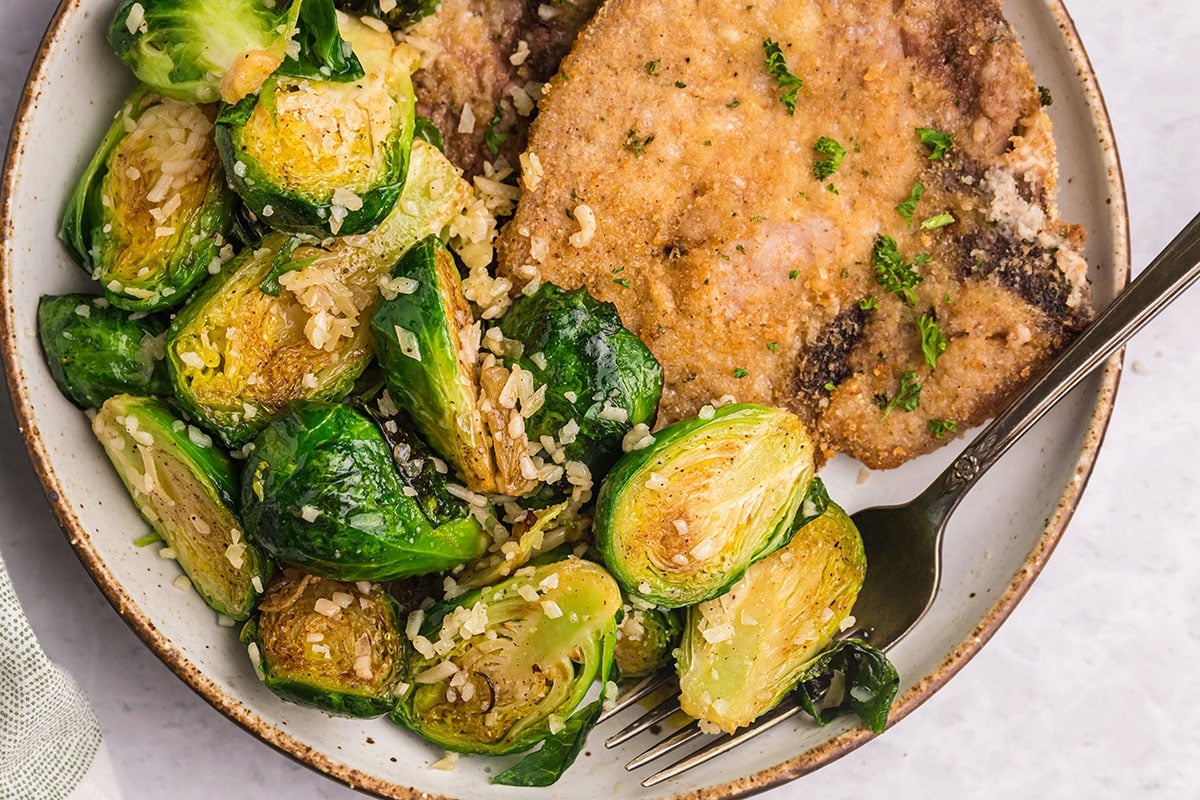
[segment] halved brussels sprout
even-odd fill
[[[140,80],[162,94],[182,100],[212,104],[238,85],[247,85],[250,92],[282,64],[304,0],[297,0],[289,6],[255,0],[121,0],[107,34],[109,43]]]
[[[127,314],[110,306],[106,300],[82,293],[55,297],[45,296],[38,301],[38,335],[51,375],[64,395],[81,408],[99,408],[104,401],[116,394],[167,395],[171,390],[164,359],[166,325],[154,317],[145,317],[134,320]]]
[[[650,606],[634,598],[632,602],[626,604],[624,616],[618,628],[615,656],[615,662],[621,678],[636,678],[648,676],[672,662],[674,649],[679,644],[683,629],[679,611]]]
[[[318,578],[290,568],[274,580],[260,602],[258,615],[243,628],[242,641],[247,644],[268,689],[286,700],[319,708],[330,713],[367,718],[385,715],[395,703],[393,692],[403,664],[405,650],[400,613],[395,601],[379,585],[366,582],[346,583]]]
[[[216,611],[238,620],[248,617],[271,572],[271,565],[243,535],[243,528],[233,510],[236,481],[232,464],[206,434],[176,418],[161,400],[119,394],[106,401],[93,421],[93,429],[140,512],[172,550],[178,563],[204,601]]]
[[[655,442],[646,448],[626,454],[606,477],[599,494],[593,531],[605,563],[626,592],[654,604],[670,608],[695,604],[723,593],[754,563],[787,542],[814,469],[813,445],[802,422],[790,412],[758,405],[727,405],[702,417],[677,422],[655,434]]]
[[[474,591],[427,611],[409,654],[405,682],[391,718],[430,741],[452,751],[500,755],[522,751],[560,730],[611,658],[621,597],[617,585],[602,567],[573,557],[556,563],[523,570],[503,583]]]
[[[436,11],[440,4],[440,0],[336,0],[336,4],[341,10],[382,20],[394,29],[403,28],[413,24]]]
[[[499,322],[504,337],[522,344],[520,357],[506,360],[531,373],[536,387],[546,386],[543,404],[525,420],[526,436],[535,443],[547,435],[559,442],[566,461],[583,462],[594,476],[604,475],[622,453],[622,438],[634,425],[653,423],[663,386],[662,368],[647,347],[632,333],[624,328],[614,305],[595,300],[584,287],[569,292],[551,284],[544,284],[531,296],[518,299]],[[568,437],[562,437],[563,427],[578,429]]]
[[[244,444],[294,399],[338,400],[350,389],[371,358],[370,334],[365,319],[380,293],[378,282],[414,242],[443,228],[462,208],[469,190],[453,166],[433,147],[420,141],[413,151],[413,165],[401,205],[370,235],[340,238],[315,247],[280,234],[268,236],[256,250],[246,250],[223,268],[221,275],[208,283],[175,319],[168,337],[168,362],[180,403],[233,447]]]
[[[182,304],[194,286],[209,274],[210,265],[219,264],[234,197],[227,187],[212,136],[214,109],[163,98],[141,87],[128,99],[78,182],[64,212],[59,234],[75,258],[102,284],[110,303],[129,310],[153,310]]]
[[[468,487],[477,492],[494,492],[497,488],[494,464],[479,405],[479,389],[475,374],[480,334],[464,295],[454,257],[436,236],[428,236],[408,251],[391,272],[394,295],[381,301],[371,320],[369,331],[393,401],[411,417],[416,427],[436,449],[462,473]]]
[[[392,211],[404,187],[414,129],[415,102],[405,48],[397,48],[389,34],[375,30],[346,15],[339,15],[339,28],[361,62],[366,76],[352,82],[336,82],[276,75],[264,81],[257,95],[223,109],[217,120],[216,141],[232,187],[259,220],[281,230],[324,236],[362,233],[373,229]]]
[[[388,446],[372,420],[348,406],[299,401],[258,436],[243,470],[242,513],[250,538],[281,561],[300,566],[313,575],[340,580],[387,580],[449,569],[481,555],[490,541],[474,518],[468,516],[434,527],[401,481]]]
[[[771,708],[796,687],[812,662],[830,643],[853,606],[866,574],[866,561],[859,532],[843,510],[831,502],[823,514],[801,528],[787,545],[752,566],[727,593],[690,609],[678,660],[681,706],[685,713],[730,731],[746,725]]]

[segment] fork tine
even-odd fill
[[[763,733],[797,714],[800,710],[799,704],[787,703],[777,707],[750,726],[735,734],[718,739],[708,746],[643,780],[642,785],[648,788],[676,776],[717,756],[722,754]]]
[[[605,747],[611,749],[627,741],[643,731],[664,720],[680,710],[679,696],[673,695],[609,738],[605,742]]]
[[[609,709],[603,712],[597,720],[597,724],[602,723],[649,695],[673,682],[675,675],[669,672],[663,672],[645,677],[625,691],[620,693],[614,705]]]
[[[697,721],[693,721],[669,737],[651,747],[628,762],[625,767],[629,771],[636,769],[704,735],[701,731]]]

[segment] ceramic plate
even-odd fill
[[[146,530],[81,414],[59,394],[43,362],[35,334],[37,297],[88,289],[88,283],[56,239],[57,221],[72,184],[133,82],[105,43],[103,31],[111,15],[112,0],[65,0],[56,14],[35,63],[17,119],[4,179],[2,267],[4,356],[18,420],[53,511],[87,569],[119,613],[168,666],[220,711],[276,748],[349,784],[388,797],[512,798],[513,790],[490,786],[488,778],[498,761],[465,757],[451,773],[427,768],[442,753],[388,722],[337,719],[278,700],[259,683],[233,631],[217,626],[215,616],[194,593],[173,589],[177,565],[131,543]],[[1120,367],[1116,360],[1079,387],[985,478],[953,517],[946,544],[943,591],[926,620],[891,653],[903,681],[892,724],[911,712],[970,659],[1024,595],[1062,534],[1090,473],[1112,406]],[[1124,193],[1110,126],[1092,72],[1066,11],[1057,0],[1008,0],[1006,6],[1039,82],[1051,88],[1060,162],[1062,216],[1087,228],[1091,288],[1098,307],[1107,303],[1127,279],[1128,257]],[[822,729],[798,720],[784,725],[727,756],[650,791],[621,767],[636,752],[637,742],[607,753],[594,735],[592,746],[560,785],[536,792],[544,800],[577,798],[580,786],[604,787],[612,799],[666,796],[716,798],[739,797],[809,772],[865,742],[870,735],[847,720]],[[861,484],[859,464],[838,457],[824,473],[833,495],[851,509],[909,499],[949,462],[958,448],[948,447],[891,473],[875,473]]]

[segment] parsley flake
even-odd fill
[[[908,227],[912,227],[914,214],[918,203],[923,195],[925,188],[921,182],[915,182],[909,196],[906,200],[897,205],[895,209],[899,215],[905,219]]]
[[[929,160],[944,160],[946,154],[953,145],[953,138],[950,134],[931,128],[917,128],[916,131],[922,144],[930,149]]]
[[[736,368],[733,373],[734,379],[741,379],[746,377],[750,374],[748,371],[742,368]]]
[[[878,300],[873,296],[869,296],[859,300],[859,308],[865,311],[868,310],[873,310],[878,308]]]
[[[498,154],[500,146],[509,138],[508,134],[498,131],[495,127],[502,122],[501,114],[497,108],[484,133],[484,143],[489,152],[493,155]]]
[[[804,81],[789,70],[781,48],[778,43],[768,37],[763,43],[765,54],[765,63],[768,73],[775,78],[777,86],[784,90],[779,97],[780,101],[785,107],[790,115],[794,116],[798,92],[804,85]]]
[[[921,316],[915,323],[921,338],[922,348],[926,362],[931,370],[936,368],[938,360],[947,348],[947,343],[933,313],[929,313]]]
[[[652,76],[658,74],[659,68],[661,62],[659,58],[645,63],[644,69],[647,74]]]
[[[943,213],[927,217],[921,224],[921,228],[925,230],[935,230],[952,224],[957,220],[949,213]]]
[[[879,235],[876,239],[871,256],[871,261],[875,271],[877,283],[883,288],[900,296],[910,305],[917,301],[913,288],[925,280],[912,268],[927,263],[931,259],[925,254],[918,255],[912,262],[905,262],[899,253],[896,242],[891,236]]]
[[[1040,102],[1043,107],[1048,107],[1053,104],[1053,100],[1051,92],[1047,87],[1039,85],[1037,88]]]
[[[620,273],[625,272],[626,266],[622,266],[613,270],[612,275],[611,282],[626,288],[630,288],[630,283],[627,279],[620,277]]]
[[[795,280],[799,276],[800,272],[797,270],[790,270],[788,274],[789,280]]]
[[[836,385],[832,382],[828,382],[822,387],[828,392],[832,392],[836,389]]]
[[[945,434],[949,432],[956,432],[958,424],[956,420],[951,419],[941,420],[935,420],[931,419],[927,422],[930,433],[937,439],[942,439]]]
[[[770,352],[774,353],[778,351],[779,347],[779,342],[771,342],[767,344],[767,348]]]
[[[829,192],[835,195],[841,195],[835,184],[831,182],[831,183],[827,184],[825,188]]]
[[[654,133],[643,138],[639,136],[636,130],[630,129],[627,134],[623,147],[632,153],[636,158],[640,158],[647,146],[651,144],[655,138]]]
[[[883,410],[885,418],[894,408],[899,408],[906,412],[913,412],[919,407],[922,385],[917,379],[917,372],[908,369],[901,376],[900,385],[895,396],[888,401]]]
[[[814,145],[814,150],[827,157],[817,159],[814,164],[813,171],[816,179],[824,181],[839,170],[847,151],[835,140],[826,136],[821,136]]]

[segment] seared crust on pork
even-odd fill
[[[542,279],[568,288],[586,284],[595,296],[616,304],[623,320],[659,357],[667,377],[659,424],[683,418],[722,396],[789,407],[804,417],[825,452],[845,451],[874,468],[892,467],[938,446],[949,419],[961,431],[988,418],[1046,359],[1084,325],[1090,315],[1081,230],[1057,219],[1055,154],[1050,124],[1027,64],[996,0],[757,0],[752,4],[683,0],[609,0],[582,34],[542,103],[528,143],[542,170],[524,172],[525,195],[498,244],[500,272],[510,276],[534,264]],[[871,251],[881,234],[895,238],[899,254],[921,277],[911,302],[877,283]],[[778,42],[791,72],[804,80],[792,117],[765,62],[765,39]],[[821,181],[813,171],[820,137],[832,137],[848,151],[839,171]],[[917,319],[934,317],[948,345],[932,370],[922,349]],[[951,133],[955,143],[943,160],[934,160],[915,132],[918,127]],[[893,404],[906,372],[922,386],[915,411]],[[909,225],[897,209],[917,182],[925,188]],[[922,229],[922,221],[946,213],[955,220],[942,228]]]

